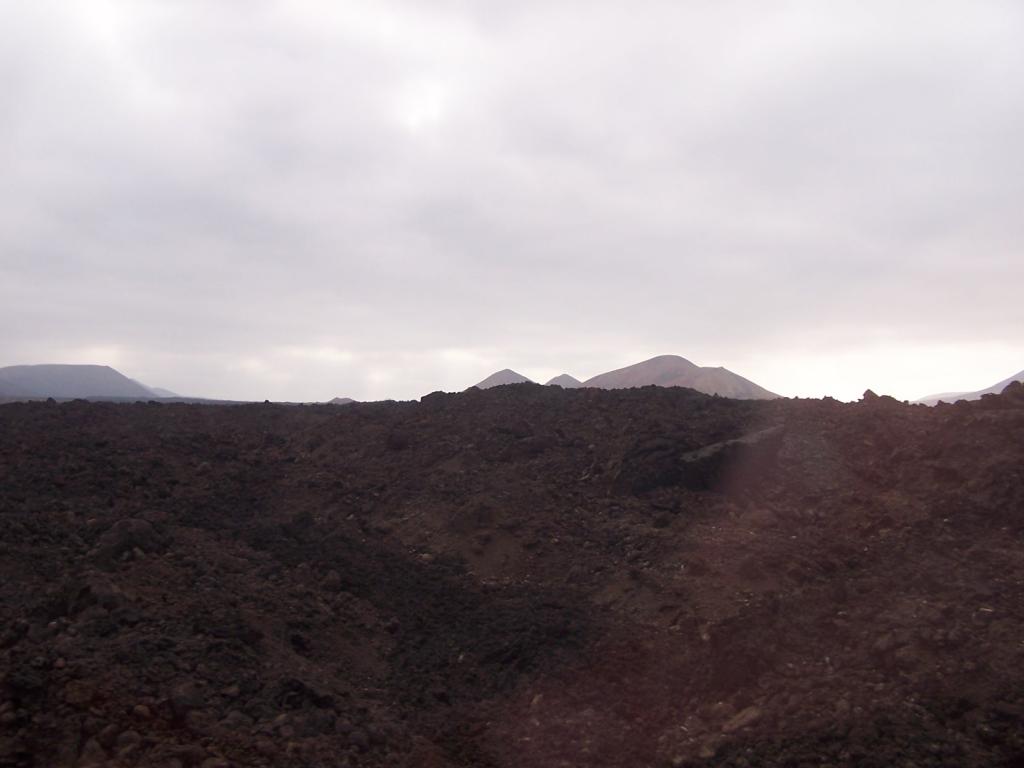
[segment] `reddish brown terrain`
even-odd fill
[[[847,405],[832,401],[735,401],[664,387],[611,391],[519,385],[425,397],[422,402],[324,406],[38,403],[0,405],[0,766],[296,766],[522,767],[595,766],[1024,766],[1024,387],[956,406],[907,406],[883,397]]]

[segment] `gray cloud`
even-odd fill
[[[1015,2],[780,2],[500,3],[138,2],[92,0],[74,5],[42,1],[8,9],[0,39],[0,351],[0,362],[104,361],[148,382],[186,392],[252,398],[413,397],[435,388],[459,388],[505,365],[541,378],[565,370],[582,377],[656,353],[673,352],[736,370],[781,393],[851,396],[870,385],[910,398],[930,389],[976,389],[1021,368],[1024,166],[1024,13]]]

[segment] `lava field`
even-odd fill
[[[102,766],[192,768],[393,766],[498,768],[739,766],[1024,767],[1024,386],[1012,385],[1001,395],[929,409],[867,394],[858,404],[823,400],[736,401],[672,387],[605,391],[516,385],[395,402],[334,406],[137,404],[32,402],[0,405],[0,767]]]

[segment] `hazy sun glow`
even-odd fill
[[[396,107],[399,121],[412,133],[420,133],[440,124],[445,117],[448,100],[448,90],[442,82],[429,79],[421,79],[412,82],[405,86],[398,95]]]

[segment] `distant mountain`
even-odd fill
[[[14,382],[5,381],[0,378],[0,398],[17,398],[30,396],[30,393],[23,389]]]
[[[779,396],[724,368],[718,367],[700,367],[682,357],[674,355],[662,355],[634,365],[597,375],[583,382],[567,374],[562,374],[550,380],[547,384],[569,388],[587,387],[613,389],[649,386],[677,386],[688,387],[705,393],[740,399],[771,399]],[[483,389],[506,384],[527,383],[531,380],[509,368],[493,374],[477,384],[477,388]]]
[[[354,399],[345,397],[336,397],[327,402],[328,404],[337,405],[344,405],[351,404],[356,402]]]
[[[177,398],[181,397],[181,396],[169,390],[163,388],[157,387],[147,387],[152,393],[158,397],[163,398]]]
[[[480,389],[485,389],[506,384],[533,383],[530,379],[516,372],[509,369],[504,369],[489,376],[474,386]]]
[[[92,365],[20,365],[0,368],[0,394],[7,397],[24,397],[68,399],[98,397],[151,399],[154,395],[153,391],[108,366]]]
[[[568,374],[562,374],[553,378],[546,383],[547,386],[559,386],[563,388],[578,388],[582,386],[582,382]]]
[[[771,399],[779,396],[722,367],[700,367],[682,357],[674,355],[662,355],[640,363],[595,376],[583,382],[582,386],[609,389],[628,388],[654,385],[667,387],[674,386],[688,387],[704,393],[739,399]]]
[[[1024,370],[1016,374],[1001,381],[987,388],[972,392],[956,392],[935,394],[924,397],[913,402],[929,405],[934,405],[940,401],[951,403],[960,400],[979,400],[983,395],[990,394],[1000,394],[1004,388],[1014,381],[1019,381],[1024,382]]]

